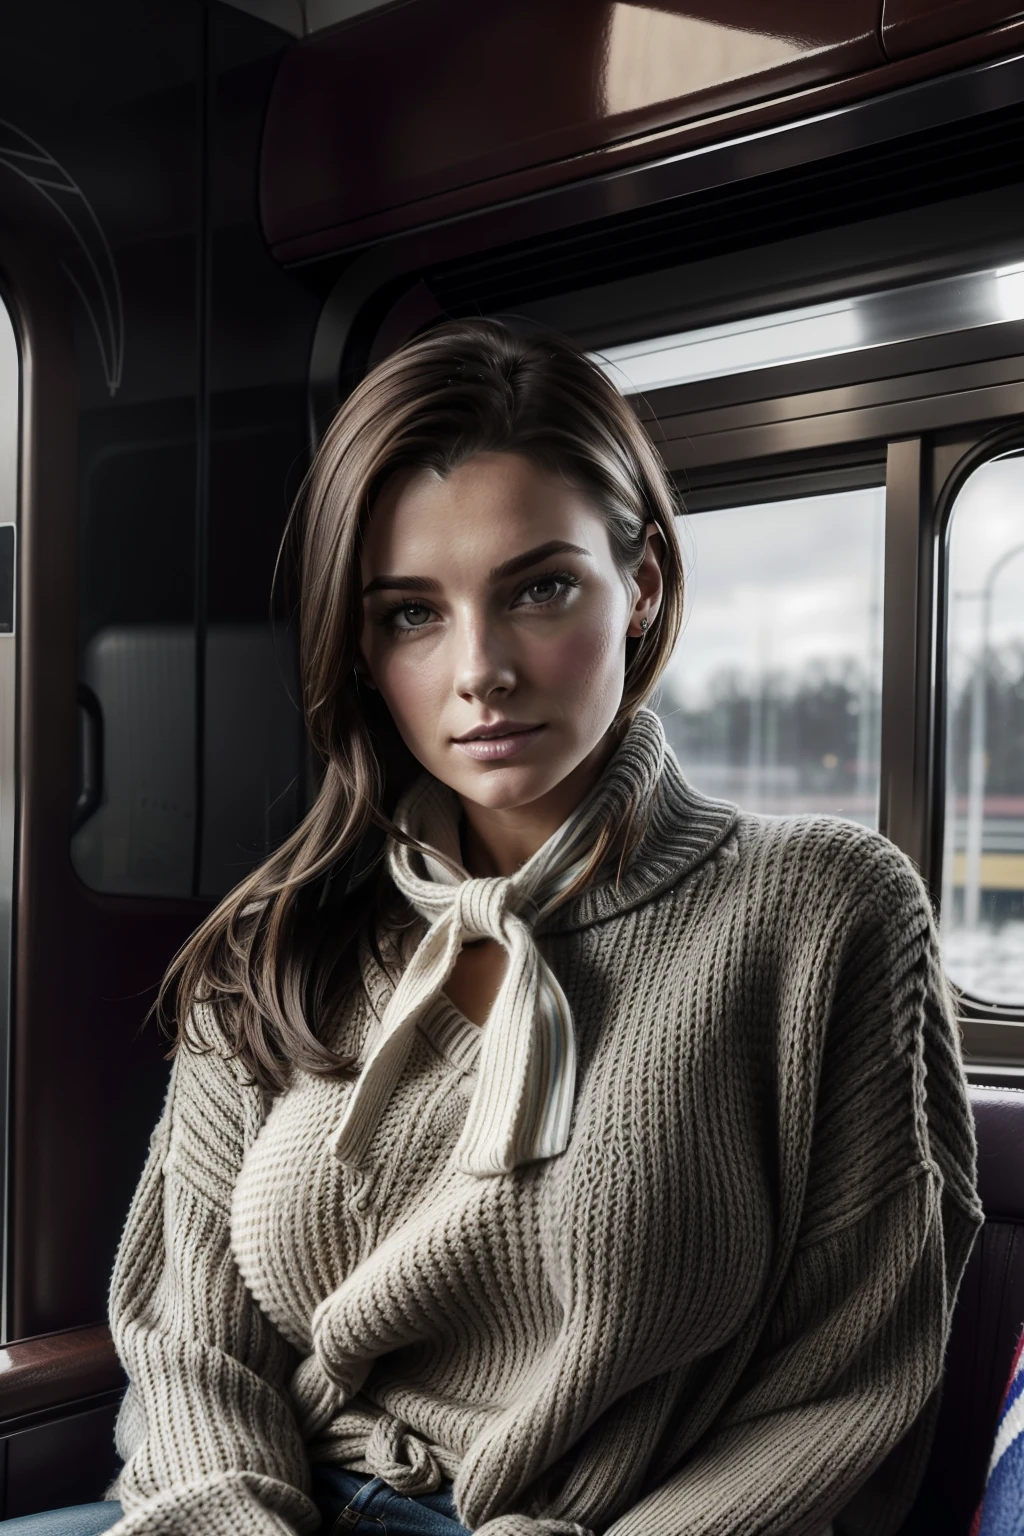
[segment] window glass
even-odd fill
[[[1024,457],[1012,456],[985,463],[964,484],[951,518],[948,566],[946,785],[941,931],[946,965],[952,980],[964,990],[989,1003],[1024,1006],[1024,515]]]
[[[884,535],[884,489],[869,488],[687,515],[680,520],[687,579],[685,627],[661,685],[658,709],[686,775],[700,791],[737,801],[747,809],[770,814],[827,813],[877,826],[878,813]]]

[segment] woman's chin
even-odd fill
[[[511,763],[482,765],[469,772],[464,770],[448,779],[449,784],[461,798],[492,812],[512,811],[535,802],[558,784],[562,777],[555,769]]]

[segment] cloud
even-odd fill
[[[693,706],[700,704],[712,675],[730,667],[749,680],[776,668],[798,673],[811,663],[855,659],[880,673],[884,490],[872,488],[685,516],[681,528],[687,583],[687,612],[682,635],[664,681],[663,696]]]

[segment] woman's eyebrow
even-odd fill
[[[590,552],[584,548],[565,541],[553,540],[523,553],[493,568],[489,573],[488,580],[493,583],[518,574],[545,559],[558,554],[574,554],[591,559]],[[439,591],[440,583],[431,578],[387,574],[376,577],[363,588],[362,597],[384,590],[401,590],[427,593]]]
[[[430,578],[395,575],[382,575],[371,580],[362,590],[363,597],[378,591],[391,590],[409,590],[419,592],[437,592],[440,588],[440,583]]]
[[[489,581],[496,582],[515,575],[546,558],[559,554],[574,554],[591,559],[590,553],[587,549],[565,541],[553,540],[525,552],[493,568],[489,573]]]

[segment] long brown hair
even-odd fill
[[[673,521],[678,505],[659,456],[631,408],[598,367],[567,339],[548,333],[523,335],[492,319],[443,323],[393,353],[364,378],[336,414],[311,465],[284,536],[300,529],[300,666],[304,715],[311,743],[324,767],[318,793],[304,818],[278,849],[228,894],[182,946],[163,979],[153,1010],[178,1047],[207,1048],[192,1012],[193,1001],[214,1001],[231,1050],[266,1091],[286,1087],[292,1066],[331,1076],[348,1074],[355,1059],[329,1050],[323,1024],[350,968],[353,938],[367,911],[367,893],[348,894],[374,836],[392,829],[388,814],[415,764],[401,744],[380,697],[360,688],[355,670],[362,617],[358,578],[361,534],[385,479],[400,468],[430,469],[442,477],[479,452],[522,453],[583,491],[606,520],[615,557],[623,572],[634,573],[644,555],[646,523],[654,522],[661,536],[664,588],[661,608],[642,642],[631,641],[616,729],[623,731],[655,686],[676,641],[682,617],[684,572]]]

